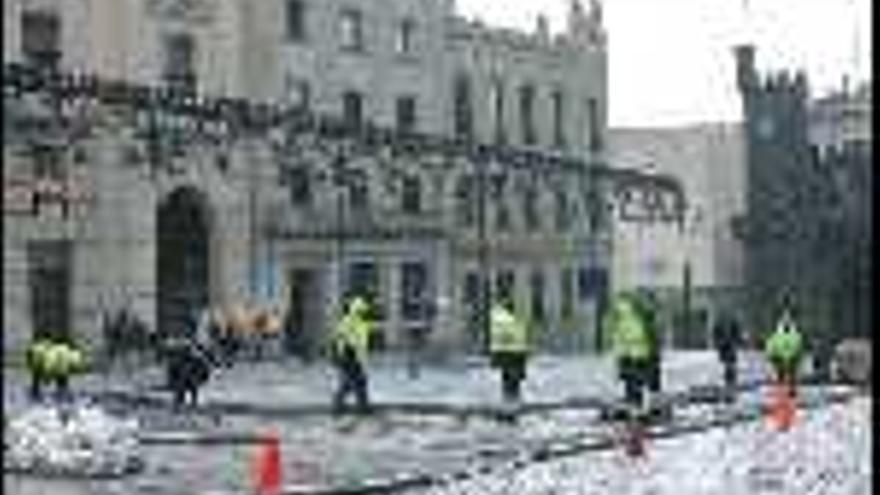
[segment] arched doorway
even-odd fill
[[[192,318],[209,303],[208,283],[209,279],[209,222],[206,199],[202,193],[191,187],[182,187],[173,191],[158,207],[157,232],[157,329],[161,337],[174,333],[191,331]]]

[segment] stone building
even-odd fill
[[[870,128],[870,93],[865,91],[814,99],[810,94],[805,75],[780,72],[760,74],[755,70],[755,50],[751,45],[736,47],[737,80],[744,107],[747,153],[747,180],[746,213],[736,226],[745,243],[745,274],[752,327],[762,332],[769,329],[785,305],[792,307],[799,316],[811,345],[823,346],[844,336],[861,335],[870,332],[871,256],[870,204],[872,195],[872,178]]]
[[[611,225],[603,214],[586,219],[597,203],[585,170],[604,161],[607,108],[606,40],[598,1],[587,10],[572,0],[566,30],[552,35],[542,19],[530,33],[489,28],[457,16],[452,0],[83,0],[11,0],[4,3],[4,67],[14,64],[50,73],[172,89],[183,99],[134,95],[130,101],[113,101],[112,88],[102,98],[53,98],[48,91],[15,92],[4,75],[4,350],[12,353],[35,332],[72,332],[94,345],[100,342],[99,315],[127,304],[152,328],[169,332],[187,314],[240,301],[269,302],[283,306],[290,317],[287,328],[317,340],[335,314],[341,293],[367,292],[381,307],[381,342],[390,348],[402,346],[410,329],[425,330],[430,347],[440,350],[478,346],[474,318],[480,273],[488,269],[496,292],[509,292],[548,346],[590,345],[597,306],[607,288]],[[391,128],[398,145],[363,146],[363,139],[329,139],[325,133],[295,131],[296,125],[250,128],[168,110],[188,98],[235,102],[241,99],[301,115],[336,115],[347,128]],[[482,160],[432,149],[413,152],[399,146],[408,136],[493,145],[507,151]],[[479,243],[478,220],[485,219],[485,243]],[[485,215],[478,215],[479,192],[487,199]]]
[[[608,145],[609,160],[615,166],[674,176],[681,181],[688,199],[688,211],[684,228],[678,225],[640,223],[618,224],[614,231],[613,279],[618,287],[649,290],[664,302],[662,319],[671,346],[705,346],[710,343],[712,321],[719,310],[738,306],[743,284],[743,245],[733,234],[731,221],[745,211],[745,148],[741,123],[709,123],[667,128],[614,128],[609,130]],[[692,316],[689,335],[683,334],[682,315],[685,277],[689,278]]]

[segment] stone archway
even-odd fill
[[[156,319],[159,335],[163,337],[171,334],[193,330],[189,325],[198,312],[209,304],[210,226],[208,203],[204,194],[191,186],[183,186],[174,190],[159,204],[157,214],[157,263],[156,267],[157,285],[157,315]]]

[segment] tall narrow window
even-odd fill
[[[460,178],[456,187],[456,217],[458,221],[458,225],[464,227],[469,227],[474,225],[476,217],[475,210],[475,184],[473,175],[465,175]]]
[[[522,136],[522,142],[526,145],[531,145],[535,144],[536,140],[535,130],[533,117],[534,97],[534,86],[527,84],[521,87],[519,91],[520,103],[520,112]]]
[[[402,180],[402,209],[404,213],[413,215],[421,213],[421,183],[418,177],[408,176]]]
[[[542,270],[536,267],[531,274],[530,280],[531,292],[531,308],[532,318],[538,322],[544,322],[546,314],[545,309],[545,297],[544,299],[545,283],[544,274]]]
[[[176,33],[168,36],[165,40],[165,54],[164,77],[165,81],[170,85],[175,86],[190,91],[195,89],[196,82],[194,69],[195,43],[191,34],[187,33]]]
[[[363,51],[364,47],[363,32],[363,20],[362,13],[357,10],[347,10],[342,12],[340,22],[340,32],[342,48],[346,50],[359,51]]]
[[[349,264],[348,281],[347,287],[349,295],[358,295],[370,301],[378,301],[379,293],[379,275],[376,263],[367,261],[360,261]]]
[[[406,262],[401,265],[401,315],[404,320],[419,320],[425,318],[426,314],[426,310],[428,281],[428,274],[427,265],[423,262]]]
[[[595,152],[601,151],[603,146],[602,139],[598,101],[596,98],[589,98],[588,103],[589,147],[590,151]]]
[[[26,62],[39,67],[52,68],[56,66],[61,56],[60,33],[60,20],[56,13],[44,11],[24,11],[21,18],[21,44],[23,56]]]
[[[295,206],[306,206],[310,204],[312,199],[312,193],[311,189],[309,171],[302,167],[294,167],[287,170],[286,175],[286,180],[290,194],[291,204]]]
[[[493,108],[493,115],[495,139],[496,144],[502,145],[506,143],[506,131],[504,123],[505,119],[504,102],[504,86],[502,81],[497,80],[492,84],[491,97]]]
[[[555,193],[556,205],[556,213],[555,217],[556,229],[561,232],[567,231],[571,224],[571,207],[564,191],[558,191]]]
[[[508,231],[510,228],[510,212],[507,204],[505,191],[507,183],[506,176],[502,174],[491,175],[492,201],[496,210],[496,227],[498,231]]]
[[[571,317],[573,310],[573,270],[566,268],[561,270],[560,275],[560,311],[562,319]]]
[[[305,5],[303,0],[287,0],[286,5],[285,17],[286,25],[286,37],[288,41],[300,42],[306,39]]]
[[[30,288],[30,311],[33,324],[33,330],[36,337],[52,337],[56,338],[69,335],[71,314],[71,291],[72,247],[69,240],[40,240],[27,243],[28,272],[27,276]]]
[[[454,136],[461,138],[466,138],[472,136],[472,107],[470,85],[469,80],[465,74],[458,74],[454,81],[453,97],[454,105],[453,111],[454,115]]]
[[[358,212],[362,213],[368,211],[369,205],[369,197],[368,176],[362,171],[358,170],[351,173],[347,178],[349,181],[349,193],[350,205],[352,212]]]
[[[527,231],[534,231],[540,228],[540,218],[537,201],[538,201],[538,196],[536,188],[531,186],[525,188],[523,195],[523,214]]]
[[[473,338],[478,335],[480,331],[479,322],[479,313],[481,293],[480,288],[480,277],[478,273],[469,270],[465,275],[462,285],[462,307],[466,309],[468,329]]]
[[[480,295],[480,276],[475,272],[471,271],[471,272],[466,273],[463,283],[462,294],[462,302],[464,306],[473,308],[477,307]]]
[[[509,302],[510,304],[515,305],[515,282],[516,284],[515,273],[511,270],[502,270],[497,274],[496,281],[496,287],[497,301]]]
[[[412,52],[414,47],[414,38],[416,25],[414,19],[404,19],[399,23],[395,43],[395,49],[398,54],[408,54]]]
[[[564,128],[564,99],[562,90],[558,89],[553,92],[552,96],[554,145],[559,148],[564,148],[566,145],[566,140]]]
[[[343,117],[346,124],[354,127],[362,125],[363,113],[363,99],[360,93],[353,91],[348,91],[343,96]]]
[[[396,102],[396,112],[397,126],[398,130],[404,133],[413,132],[416,130],[416,99],[412,96],[404,96],[398,98]]]

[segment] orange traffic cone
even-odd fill
[[[785,431],[789,429],[794,421],[796,409],[795,402],[790,390],[790,385],[782,383],[778,383],[773,388],[769,414],[769,421],[778,431]]]
[[[281,490],[281,459],[278,435],[274,432],[270,432],[265,438],[258,447],[254,457],[253,469],[252,473],[255,489],[255,493],[259,495],[279,495]]]

